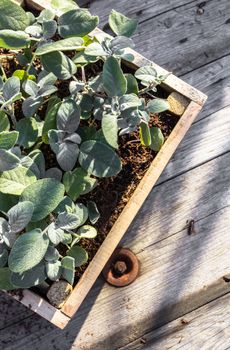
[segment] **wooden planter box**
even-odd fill
[[[32,310],[60,328],[64,328],[69,322],[80,306],[107,262],[130,225],[164,169],[173,154],[194,120],[200,111],[206,100],[207,96],[178,78],[171,73],[162,85],[164,89],[170,92],[177,92],[185,97],[188,102],[187,108],[181,117],[160,151],[154,160],[129,201],[96,254],[78,283],[62,308],[59,310],[52,306],[43,298],[29,290],[23,290],[22,295],[13,297]],[[142,56],[133,50],[129,50],[134,54],[135,59],[132,65],[135,68],[150,64],[163,74],[168,72]],[[28,8],[40,10],[44,8],[49,8],[49,0],[28,0],[24,2]],[[21,0],[15,0],[21,3]],[[102,33],[98,28],[96,32],[100,31]]]

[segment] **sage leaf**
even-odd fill
[[[40,229],[36,229],[25,233],[18,237],[13,246],[10,252],[8,262],[9,267],[11,271],[18,273],[22,273],[26,271],[31,269],[40,263],[44,257],[48,248],[49,241],[47,235],[43,233]]]
[[[34,267],[24,272],[20,273],[15,273],[13,272],[10,279],[12,284],[16,286],[18,288],[29,288],[40,284],[45,281],[47,277],[45,269],[45,264],[42,262],[40,263]]]
[[[34,116],[37,111],[41,106],[43,102],[43,98],[40,96],[35,96],[37,97],[31,96],[24,100],[22,106],[22,110],[25,117],[30,117]]]
[[[60,166],[64,171],[71,171],[74,167],[77,161],[77,160],[79,153],[79,148],[77,144],[70,142],[62,142],[59,146],[58,152],[56,154],[58,163]]]
[[[128,48],[132,48],[134,47],[134,43],[133,40],[124,36],[118,36],[111,40],[111,41],[109,45],[110,50],[116,55],[116,54],[119,55],[123,52],[124,49]]]
[[[141,100],[137,95],[133,94],[127,94],[123,96],[119,99],[120,108],[122,112],[123,111],[130,108],[138,107],[142,105],[142,101]]]
[[[109,17],[109,24],[111,29],[112,29],[115,34],[129,37],[133,35],[135,32],[137,28],[138,22],[136,19],[130,19],[125,16],[122,14],[114,10],[113,9]]]
[[[4,149],[0,149],[0,172],[3,172],[11,170],[15,168],[19,165],[20,161],[20,159],[12,153],[9,151]]]
[[[7,213],[8,210],[18,202],[18,197],[13,195],[2,193],[0,190],[0,210],[6,213]]]
[[[83,204],[81,203],[77,203],[75,206],[75,208],[74,213],[78,216],[79,220],[79,226],[81,226],[87,221],[88,217],[88,211],[87,207]]]
[[[6,267],[5,266],[8,260],[8,253],[7,249],[4,249],[0,254],[0,268]]]
[[[4,85],[3,92],[3,96],[6,101],[11,99],[20,92],[20,80],[18,77],[12,76],[13,77],[8,78],[5,84]]]
[[[14,206],[9,210],[7,214],[9,218],[9,220],[10,230],[14,233],[18,233],[24,229],[30,221],[32,217],[34,208],[33,203],[29,201],[23,201],[25,202],[20,202]]]
[[[65,189],[70,198],[74,201],[81,195],[86,194],[93,190],[96,186],[97,184],[97,180],[89,176],[87,172],[83,169],[81,168],[77,168],[73,170],[75,171],[66,172],[63,177],[63,183],[65,187]]]
[[[30,42],[30,38],[29,35],[24,32],[20,31],[15,31],[8,29],[2,29],[4,30],[0,30],[0,47],[7,49],[13,49],[18,50],[16,49],[26,48]]]
[[[49,102],[47,109],[47,114],[46,112],[45,120],[42,131],[42,139],[44,143],[49,144],[49,139],[48,134],[49,130],[57,128],[56,127],[56,123],[57,113],[61,105],[60,100],[59,98],[55,97],[53,97]]]
[[[146,66],[139,68],[135,73],[135,77],[140,80],[144,85],[148,85],[156,82],[156,79],[158,74],[155,68],[151,66]]]
[[[47,178],[51,178],[55,179],[60,182],[61,182],[62,178],[62,171],[58,168],[54,167],[49,169],[45,172],[45,177]]]
[[[79,267],[85,264],[88,260],[88,255],[87,251],[83,248],[79,246],[74,246],[69,250],[67,252],[67,256],[69,256],[75,259],[75,267]]]
[[[141,143],[146,146],[149,146],[151,143],[151,138],[150,129],[148,125],[149,124],[147,124],[143,122],[140,125],[140,135]]]
[[[151,144],[149,146],[151,149],[157,152],[160,150],[164,143],[164,137],[162,132],[160,128],[156,127],[152,127],[151,129],[150,127],[151,140]]]
[[[58,251],[54,246],[50,245],[49,246],[45,255],[45,259],[47,262],[51,262],[56,261],[59,259],[60,255]]]
[[[58,25],[59,23],[58,30],[60,36],[64,38],[74,36],[78,36],[82,37],[88,34],[95,29],[99,22],[99,18],[96,16],[91,16],[91,15],[88,10],[84,9],[75,9],[67,12],[60,16],[58,20]]]
[[[2,111],[0,111],[0,132],[7,131],[9,131],[10,127],[10,123],[7,115]]]
[[[127,81],[127,94],[133,94],[138,95],[139,90],[137,81],[133,75],[131,74],[125,74],[125,77]]]
[[[11,282],[11,272],[9,268],[7,267],[2,267],[4,268],[0,268],[0,289],[3,290],[12,290],[17,289]]]
[[[64,230],[71,230],[77,228],[79,224],[79,220],[77,216],[76,215],[71,213],[64,212],[59,214],[55,224],[55,226]]]
[[[38,136],[38,126],[35,118],[31,117],[29,118],[24,118],[18,121],[16,125],[16,129],[19,133],[18,144],[26,149],[31,147],[36,143]]]
[[[19,5],[14,3],[13,1],[7,0],[1,0],[0,5],[0,29],[11,29],[15,31],[19,30],[23,30],[29,25],[29,21],[25,11]]]
[[[33,183],[37,180],[35,175],[28,169],[22,166],[18,166],[18,167],[12,170],[8,171],[4,171],[4,172],[0,174],[0,192],[8,194],[17,195],[21,195],[21,194],[27,186]],[[1,150],[0,153],[1,155]]]
[[[109,177],[117,175],[120,171],[122,166],[121,167],[121,162],[117,154],[108,146],[101,142],[92,140],[90,141],[83,142],[80,148],[79,162],[82,167],[90,174],[94,175],[98,177]]]
[[[67,256],[63,258],[61,262],[62,266],[62,277],[68,282],[69,282],[72,286],[74,282],[75,272],[75,260],[73,257]]]
[[[4,149],[8,150],[12,148],[14,146],[18,139],[19,133],[16,131],[2,131],[4,132],[0,132],[0,149]]]
[[[84,48],[83,43],[84,45],[84,43],[83,39],[78,37],[72,37],[64,39],[54,42],[45,44],[37,48],[36,53],[37,56],[41,56],[48,53],[56,51],[61,51],[80,50]]]
[[[78,105],[77,105],[75,100],[71,98],[67,98],[69,99],[64,100],[61,105],[57,112],[57,126],[59,130],[62,130],[71,133],[77,129],[79,125],[80,121],[80,111]]]
[[[169,109],[170,108],[169,104],[167,100],[157,98],[157,99],[152,100],[148,102],[147,107],[148,112],[153,113],[160,113],[165,111]]]
[[[51,4],[52,8],[53,8],[60,11],[60,12],[64,13],[73,9],[79,8],[75,1],[71,0],[51,0]]]
[[[117,115],[113,114],[104,114],[102,120],[102,129],[104,136],[106,140],[109,145],[116,149],[118,149],[118,124]]]
[[[61,263],[60,261],[57,261],[53,262],[47,262],[46,265],[46,272],[47,276],[51,281],[55,281],[59,279],[61,275],[62,270]]]
[[[53,37],[55,35],[57,28],[57,23],[56,21],[52,19],[52,20],[43,21],[43,25],[42,23],[43,29],[43,35],[45,39],[49,39]]]
[[[88,211],[89,215],[89,219],[92,224],[95,224],[98,220],[100,218],[100,214],[97,207],[96,203],[92,201],[89,201],[87,204]]]
[[[51,53],[42,55],[41,60],[42,63],[46,71],[51,72],[58,78],[61,79],[66,80],[76,73],[77,69],[77,68],[73,61],[61,52],[57,51]]]
[[[87,225],[85,225],[81,227],[77,230],[77,234],[82,238],[92,239],[96,237],[97,235],[97,231],[93,226]]]
[[[96,57],[100,56],[105,57],[103,56],[107,56],[110,54],[106,51],[105,51],[101,44],[95,42],[90,44],[86,47],[84,52],[85,54],[87,56]],[[77,63],[75,58],[74,61],[76,63]],[[86,56],[86,58],[87,61],[87,58]]]
[[[109,97],[120,96],[124,95],[126,93],[127,89],[127,81],[124,75],[117,59],[113,57],[109,57],[104,64],[103,69],[103,84],[105,91]]]
[[[40,174],[40,176],[42,179],[45,175],[45,159],[43,153],[42,154],[41,150],[35,149],[35,150],[30,152],[29,155],[29,156],[37,166],[39,170]]]
[[[65,189],[64,190],[64,185],[60,183],[54,179],[41,179],[25,188],[21,196],[21,201],[31,201],[34,206],[34,210],[33,215],[31,221],[38,221],[43,219],[55,209],[63,198]]]

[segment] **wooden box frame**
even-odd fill
[[[80,306],[107,262],[118,244],[122,238],[144,202],[167,164],[204,104],[207,98],[204,94],[183,81],[172,74],[170,74],[161,86],[169,92],[176,91],[185,97],[188,101],[188,105],[184,113],[181,117],[162,148],[157,155],[136,189],[134,193],[125,207],[83,275],[64,305],[59,311],[40,296],[29,290],[23,290],[20,296],[9,294],[29,308],[58,327],[63,329],[69,322]],[[131,49],[130,51],[136,57],[131,65],[135,68],[150,64],[163,74],[167,74],[168,72],[154,63],[145,58],[141,55]],[[13,0],[21,4],[26,3],[27,7],[39,10],[50,7],[49,0]],[[97,28],[92,34],[99,33],[109,36]]]

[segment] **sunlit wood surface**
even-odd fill
[[[141,263],[141,276],[131,285],[123,289],[116,289],[105,284],[99,279],[78,313],[64,331],[59,330],[20,304],[1,293],[0,298],[0,349],[5,350],[122,350],[164,350],[168,349],[209,350],[230,350],[230,283],[222,278],[230,274],[230,74],[230,0],[142,0],[96,0],[87,2],[91,12],[101,17],[101,28],[106,28],[107,16],[112,8],[132,17],[137,17],[140,23],[138,31],[134,38],[137,50],[153,61],[174,73],[209,96],[204,109],[195,122],[159,180],[123,241],[123,246],[131,248],[137,255]],[[186,220],[194,219],[196,233],[189,236],[186,229]]]

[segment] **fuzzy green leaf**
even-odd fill
[[[25,148],[29,148],[33,146],[36,142],[38,137],[38,127],[36,119],[32,117],[28,118],[24,118],[18,121],[16,127],[16,129],[19,133],[18,143],[19,145],[24,147]]]
[[[0,111],[0,132],[7,131],[9,131],[10,127],[10,123],[7,115],[2,111]]]
[[[28,186],[23,192],[21,198],[22,201],[31,201],[34,205],[34,210],[32,218],[32,221],[38,221],[44,218],[56,208],[62,199],[64,195],[64,185],[60,183],[54,179],[41,179]]]
[[[152,127],[151,129],[150,127],[151,140],[151,144],[149,146],[151,149],[157,152],[160,150],[164,143],[164,137],[160,128],[156,127]]]
[[[137,80],[135,78],[132,74],[125,74],[125,77],[127,81],[127,94],[134,94],[138,95],[138,91],[139,91]]]
[[[75,260],[75,267],[79,267],[85,264],[88,260],[88,255],[87,251],[83,248],[79,246],[74,246],[69,250],[67,252],[67,256],[73,257]]]
[[[1,48],[10,49],[15,49],[26,48],[30,42],[30,38],[29,35],[24,32],[20,31],[15,31],[8,29],[2,29],[4,30],[0,30],[0,46]]]
[[[85,225],[81,227],[77,230],[77,234],[82,238],[85,238],[92,239],[96,237],[97,235],[97,231],[93,226],[87,225]]]
[[[170,107],[168,101],[163,99],[155,99],[148,102],[147,107],[148,112],[155,113],[160,113],[169,109]]]
[[[11,271],[18,273],[22,273],[33,268],[34,267],[39,264],[44,257],[48,248],[49,240],[46,234],[42,233],[41,229],[35,229],[35,230],[22,234],[15,242],[10,253],[8,261],[9,267]]]
[[[89,201],[87,204],[87,206],[89,214],[89,219],[92,224],[95,224],[98,220],[100,218],[100,214],[97,207],[96,203],[92,201]]]
[[[83,46],[84,42],[83,39],[78,37],[72,37],[68,38],[51,43],[48,43],[39,47],[38,48],[35,53],[39,56],[52,52],[57,51],[62,51],[77,50],[82,49],[85,47]]]
[[[0,5],[0,29],[11,29],[16,31],[19,30],[24,30],[29,24],[29,20],[25,11],[21,7],[10,0],[1,0]]]
[[[46,265],[46,272],[48,277],[51,281],[55,281],[59,279],[61,275],[62,270],[61,263],[60,261],[57,261],[53,262],[47,262]]]
[[[150,129],[148,125],[148,124],[142,122],[140,125],[140,135],[141,143],[146,146],[149,146],[151,143],[151,138]]]
[[[20,161],[20,159],[12,153],[9,151],[2,149],[0,149],[0,172],[4,172],[9,171],[15,168],[19,165]]]
[[[49,144],[49,139],[48,134],[49,130],[57,128],[56,127],[56,119],[58,110],[61,105],[60,100],[60,99],[56,97],[52,97],[49,102],[46,113],[45,120],[42,131],[42,139],[44,143]]]
[[[156,70],[154,67],[150,66],[144,66],[140,68],[135,72],[135,77],[140,80],[145,86],[146,84],[148,85],[155,82],[156,80],[157,75],[158,75]]]
[[[24,167],[20,166],[10,171],[6,171],[0,174],[0,192],[8,194],[18,195],[22,195],[21,194],[27,186],[33,183],[37,180],[35,175],[28,169]]]
[[[77,69],[76,65],[73,62],[73,61],[61,52],[57,51],[53,52],[51,52],[48,54],[43,55],[41,58],[42,63],[44,67],[48,72],[52,72],[57,78],[65,80],[69,79],[72,75],[76,73]]]
[[[82,37],[86,35],[95,29],[99,22],[99,18],[96,16],[91,16],[91,15],[88,10],[84,9],[75,9],[77,10],[72,10],[65,13],[59,17],[58,23],[59,25],[58,30],[60,35],[64,38],[74,36],[78,36]]]
[[[12,232],[17,233],[23,230],[27,225],[30,221],[32,217],[34,208],[33,203],[29,201],[23,201],[25,202],[20,202],[14,206],[9,210],[7,214],[9,218],[9,222],[10,228]]]
[[[109,24],[114,33],[118,35],[130,37],[131,36],[134,34],[137,28],[138,22],[136,19],[130,19],[125,16],[122,14],[114,10],[113,9],[109,17]]]
[[[11,282],[11,272],[9,268],[7,267],[2,267],[4,268],[0,268],[0,289],[5,290],[12,290],[17,289]]]
[[[4,132],[0,132],[0,149],[4,149],[8,150],[12,148],[15,144],[17,141],[19,133],[16,131],[2,131]]]
[[[77,168],[73,171],[67,172],[64,174],[63,181],[64,186],[65,184],[65,189],[70,198],[74,201],[81,195],[89,193],[89,192],[95,188],[97,184],[97,180],[89,176],[87,172],[83,169],[81,168]]]
[[[127,81],[124,75],[117,59],[113,57],[109,57],[104,64],[103,69],[103,84],[105,91],[108,95],[109,97],[120,96],[124,95],[126,93],[127,89]]]
[[[80,151],[79,162],[82,167],[90,174],[94,175],[98,177],[109,177],[114,176],[120,172],[121,168],[121,162],[117,154],[110,147],[105,144],[98,141],[87,141],[81,144]]]
[[[102,128],[103,134],[108,144],[112,147],[116,149],[118,149],[118,123],[117,116],[114,114],[104,114],[102,120]]]
[[[75,259],[73,257],[67,256],[63,258],[61,263],[62,265],[62,277],[66,280],[67,280],[72,286],[74,282],[75,272]]]
[[[37,265],[31,269],[22,273],[14,273],[14,271],[11,275],[11,283],[19,288],[29,288],[37,285],[40,284],[45,281],[47,277],[45,269],[45,265],[42,261],[41,263]]]

